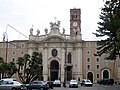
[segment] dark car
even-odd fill
[[[100,85],[113,85],[114,83],[114,79],[110,79],[106,78],[105,79],[99,80],[96,82]]]
[[[48,84],[50,89],[53,89],[53,82],[52,81],[48,81],[47,84]]]
[[[23,84],[14,79],[10,78],[5,78],[7,79],[1,79],[0,82],[0,90],[27,90],[26,86]]]
[[[37,89],[48,90],[49,89],[49,85],[43,81],[34,81],[30,83],[26,85],[26,86],[28,90]]]

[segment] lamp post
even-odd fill
[[[7,64],[7,60],[8,48],[8,36],[6,32],[4,32],[3,35],[3,42],[5,42],[5,47],[6,45],[5,49],[6,47],[6,53],[5,51],[6,54],[5,59],[6,57],[6,62]],[[6,29],[7,31],[7,26]]]

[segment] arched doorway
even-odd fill
[[[57,79],[60,79],[58,78],[59,72],[59,65],[58,61],[54,60],[52,62],[51,60],[50,67],[50,77],[51,81],[53,81]]]
[[[92,72],[88,72],[87,75],[87,79],[91,80],[92,83],[93,81],[93,73]]]
[[[105,78],[109,78],[109,74],[108,70],[104,70],[103,73],[103,80]]]

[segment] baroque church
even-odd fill
[[[82,40],[81,27],[81,9],[79,9],[73,8],[75,9],[70,9],[70,35],[66,34],[65,33],[65,29],[62,30],[62,34],[60,31],[60,21],[52,22],[50,22],[50,33],[48,33],[48,29],[47,28],[43,31],[45,31],[45,35],[40,35],[40,31],[38,29],[36,35],[33,34],[33,28],[30,29],[30,31],[29,40],[15,40],[8,42],[8,57],[7,55],[8,61],[12,60],[16,60],[17,58],[23,54],[27,53],[31,55],[34,51],[36,51],[40,53],[42,53],[43,67],[43,78],[45,81],[49,79],[49,80],[53,81],[57,79],[61,80],[62,82],[65,80],[69,81],[69,80],[73,79],[80,80],[85,79],[89,79],[94,83],[98,82],[97,81],[97,80],[105,78],[113,78],[113,76],[115,80],[120,80],[120,60],[116,60],[116,62],[103,59],[107,56],[107,54],[103,54],[101,57],[95,56],[94,57],[94,52],[95,54],[97,50],[96,49],[97,46],[96,41],[86,41]],[[0,56],[3,56],[5,59],[5,47],[3,47],[5,43],[1,42],[0,43],[0,50],[4,52],[0,52]],[[15,49],[17,48],[16,45],[22,46],[21,47],[20,49]]]
[[[49,77],[52,81],[56,79],[61,79],[59,80],[64,81],[66,75],[67,75],[66,79],[69,80],[76,77],[77,78],[82,78],[82,43],[81,31],[80,24],[81,23],[80,18],[80,9],[71,9],[70,14],[70,35],[66,35],[65,33],[65,29],[64,28],[62,33],[60,33],[60,21],[52,22],[50,22],[50,33],[48,33],[48,29],[46,27],[45,31],[45,35],[40,36],[39,33],[40,31],[38,30],[36,35],[34,35],[32,34],[33,30],[32,28],[30,29],[29,42],[29,54],[33,54],[31,53],[35,50],[33,50],[33,47],[37,48],[37,50],[43,54],[43,76],[46,81],[48,78]],[[35,43],[32,42],[35,41]]]

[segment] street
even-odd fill
[[[55,88],[51,90],[120,90],[120,85],[115,85],[111,86],[103,85],[94,84],[92,87],[88,87],[80,86],[77,88],[70,88],[67,86],[66,88],[62,87],[53,87]]]

